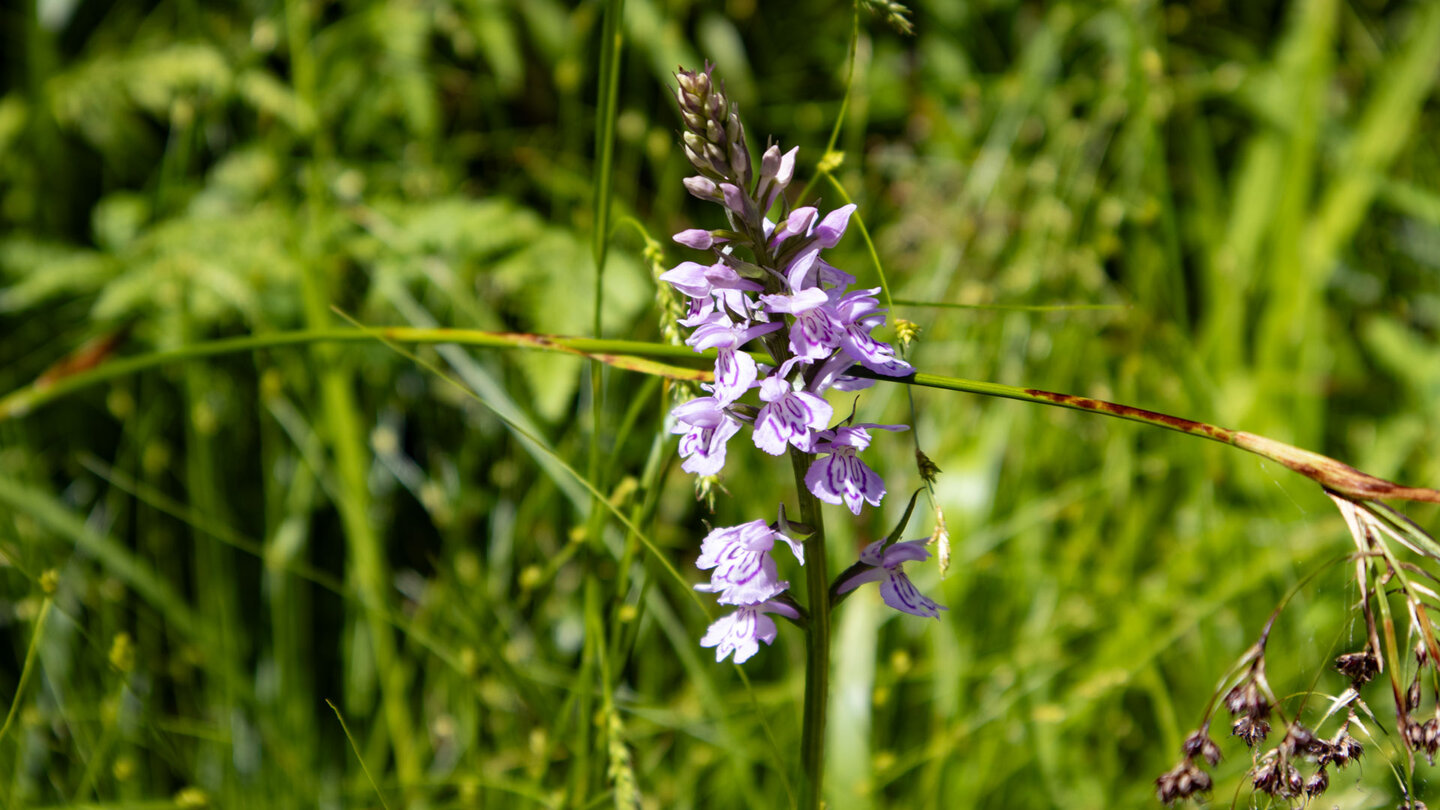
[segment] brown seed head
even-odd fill
[[[1413,751],[1418,751],[1423,749],[1424,745],[1424,731],[1422,723],[1407,719],[1403,720],[1402,737],[1407,747]]]
[[[1329,785],[1329,779],[1326,770],[1322,769],[1304,783],[1304,794],[1308,797],[1318,796],[1326,791]]]
[[[1351,680],[1352,684],[1358,685],[1369,682],[1378,672],[1378,662],[1375,656],[1368,650],[1343,654],[1337,657],[1334,668]]]
[[[1347,732],[1341,732],[1332,740],[1330,760],[1342,768],[1350,762],[1360,758],[1363,753],[1363,745]]]
[[[1232,716],[1244,716],[1258,719],[1268,717],[1270,707],[1253,676],[1248,676],[1229,691],[1224,700],[1224,705]]]
[[[1271,758],[1252,769],[1251,776],[1253,786],[1257,791],[1271,795],[1280,795],[1283,780],[1281,771],[1275,759]]]
[[[1288,758],[1293,757],[1299,754],[1312,753],[1312,747],[1317,740],[1311,731],[1300,722],[1294,722],[1287,729],[1286,734],[1280,745],[1281,753]]]
[[[1267,720],[1254,718],[1247,716],[1242,716],[1235,721],[1232,727],[1232,735],[1240,738],[1248,747],[1253,747],[1257,744],[1264,741],[1270,730],[1270,725]]]
[[[1188,757],[1170,771],[1163,774],[1156,779],[1157,798],[1167,805],[1200,793],[1208,792],[1213,785],[1210,776],[1195,765]]]
[[[1182,752],[1188,758],[1193,759],[1197,757],[1202,757],[1213,767],[1218,764],[1222,757],[1221,748],[1209,737],[1205,728],[1193,732],[1187,737],[1182,746]]]

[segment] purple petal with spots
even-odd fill
[[[789,337],[789,347],[796,356],[812,361],[827,358],[838,346],[843,333],[822,307],[801,312],[795,316],[795,320],[791,325]]]
[[[753,386],[758,376],[758,371],[755,360],[746,352],[733,349],[720,349],[717,353],[716,363],[714,369],[714,392],[717,400],[725,404],[733,403]]]
[[[754,425],[753,440],[756,447],[772,455],[779,455],[784,452],[787,444],[792,444],[799,449],[808,452],[812,446],[811,431],[823,429],[833,416],[833,408],[821,398],[805,391],[784,391],[772,399],[761,410]],[[765,385],[771,381],[767,379],[762,385],[761,399],[766,400]],[[782,378],[781,383],[788,387]]]
[[[736,604],[743,605],[759,603],[774,597],[788,588],[789,582],[777,579],[776,565],[767,550],[752,550],[739,543],[732,543],[720,553],[712,566],[696,565],[703,569],[713,566],[714,570],[710,583],[695,585],[695,590],[720,594],[717,601],[722,604]]]
[[[931,554],[925,549],[926,541],[920,540],[892,544],[887,548],[882,540],[870,544],[860,554],[859,561],[871,567],[848,579],[837,588],[837,593],[845,593],[867,582],[880,582],[881,597],[887,605],[900,611],[923,617],[938,617],[939,611],[947,609],[920,593],[902,570],[903,563],[926,560]]]
[[[816,497],[825,502],[837,505],[843,503],[857,516],[864,502],[877,507],[886,493],[883,479],[857,458],[853,449],[838,448],[833,454],[815,461],[807,472],[805,478],[806,486]]]
[[[723,408],[714,396],[696,398],[671,410],[678,424],[671,431],[683,434],[679,444],[679,452],[684,461],[681,468],[693,474],[704,476],[717,475],[723,468],[726,456],[726,442],[740,430],[740,421]]]
[[[766,615],[767,609],[773,612],[772,601],[757,605],[745,606],[733,613],[723,617],[711,625],[700,642],[703,647],[715,647],[717,664],[733,653],[735,664],[742,664],[759,651],[759,641],[770,645],[777,635],[777,629],[773,620]]]
[[[846,354],[867,368],[877,373],[895,377],[908,375],[915,370],[905,361],[896,357],[891,345],[875,340],[869,333],[869,329],[858,325],[852,325],[847,327],[841,337],[840,345]]]
[[[900,568],[886,569],[889,575],[880,585],[880,591],[883,601],[892,608],[921,617],[938,618],[939,611],[946,609],[919,592]]]

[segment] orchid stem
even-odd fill
[[[819,810],[822,804],[825,732],[828,703],[831,621],[828,566],[823,518],[818,501],[805,484],[805,476],[814,456],[791,447],[790,454],[798,491],[801,520],[815,530],[804,542],[808,619],[801,755],[801,793],[800,810]]]

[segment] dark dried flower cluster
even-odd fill
[[[1440,695],[1437,695],[1436,716],[1422,722],[1410,716],[1421,708],[1423,697],[1423,682],[1426,672],[1433,664],[1425,645],[1422,641],[1416,647],[1414,652],[1418,667],[1404,697],[1404,701],[1399,713],[1399,725],[1401,737],[1408,749],[1414,752],[1423,754],[1429,764],[1434,765],[1436,755],[1440,750]]]
[[[1156,781],[1158,799],[1166,804],[1198,794],[1208,792],[1212,786],[1211,777],[1197,766],[1193,761],[1187,758],[1170,771],[1162,774]]]
[[[1319,796],[1328,789],[1330,782],[1328,770],[1331,765],[1341,769],[1361,756],[1364,747],[1349,733],[1349,726],[1356,719],[1352,712],[1334,736],[1327,740],[1317,736],[1308,728],[1297,721],[1288,726],[1285,736],[1275,748],[1262,754],[1251,773],[1252,784],[1257,791],[1282,799]],[[1317,771],[1306,780],[1295,763],[1303,760],[1314,761]]]
[[[1202,759],[1213,767],[1223,758],[1219,746],[1209,737],[1208,724],[1189,734],[1182,745],[1183,760],[1174,768],[1156,779],[1157,798],[1166,805],[1208,791],[1213,787],[1211,777],[1198,766],[1196,759]]]
[[[1268,687],[1264,679],[1263,657],[1258,657],[1239,682],[1226,694],[1223,703],[1227,711],[1235,718],[1232,725],[1232,735],[1240,738],[1249,747],[1254,747],[1266,738],[1271,728],[1269,721],[1271,707],[1266,695]]]
[[[1275,609],[1256,642],[1245,652],[1233,671],[1239,676],[1227,691],[1215,693],[1204,714],[1203,733],[1220,705],[1232,716],[1232,733],[1253,750],[1249,778],[1255,792],[1302,808],[1329,789],[1331,769],[1343,769],[1363,755],[1365,748],[1351,732],[1352,727],[1368,735],[1374,733],[1358,718],[1369,717],[1381,732],[1385,727],[1361,696],[1366,685],[1385,674],[1395,701],[1396,732],[1406,751],[1406,765],[1412,770],[1419,753],[1433,765],[1440,751],[1440,647],[1437,642],[1435,574],[1413,563],[1397,561],[1396,552],[1402,548],[1434,562],[1440,562],[1440,544],[1402,514],[1378,501],[1353,499],[1327,489],[1350,530],[1357,552],[1351,557],[1360,598],[1354,610],[1363,621],[1365,643],[1358,650],[1336,656],[1333,668],[1348,681],[1319,722],[1324,723],[1340,708],[1348,709],[1338,729],[1324,739],[1299,722],[1307,701],[1302,697],[1290,718],[1265,678],[1265,650],[1268,637],[1286,602]],[[1206,739],[1199,731],[1186,740],[1183,764],[1156,780],[1160,799],[1167,803],[1196,794],[1198,758],[1214,763]],[[1407,684],[1401,666],[1386,666],[1403,659],[1406,650],[1397,643],[1393,617],[1408,616],[1416,668]],[[1409,779],[1394,762],[1395,773],[1402,778],[1400,810],[1425,810],[1424,804],[1408,795]],[[1272,748],[1264,746],[1273,724],[1284,735]],[[1433,700],[1426,701],[1427,682],[1432,683]],[[1383,635],[1376,614],[1385,618]]]
[[[1402,737],[1406,745],[1410,750],[1424,754],[1428,762],[1433,765],[1435,756],[1440,749],[1440,721],[1434,718],[1421,722],[1406,717],[1403,722]]]
[[[1357,720],[1353,709],[1335,734],[1327,739],[1318,736],[1298,719],[1285,723],[1283,736],[1273,748],[1256,754],[1249,776],[1255,791],[1282,800],[1310,799],[1326,792],[1330,784],[1329,767],[1343,768],[1361,756],[1364,748],[1348,731]],[[1270,720],[1274,707],[1274,696],[1265,678],[1264,637],[1247,654],[1249,665],[1236,683],[1218,702],[1233,716],[1232,733],[1253,749],[1263,743],[1271,728]],[[1156,780],[1158,798],[1167,805],[1209,790],[1213,780],[1200,769],[1200,760],[1214,767],[1222,757],[1220,748],[1209,736],[1209,719],[1185,739],[1182,747],[1183,761]],[[1362,654],[1340,657],[1352,680],[1369,669]],[[1316,770],[1307,777],[1302,768],[1306,762],[1313,762]]]
[[[1352,687],[1358,689],[1362,685],[1372,680],[1379,671],[1378,659],[1374,653],[1367,649],[1359,652],[1348,653],[1338,656],[1335,662],[1335,669],[1351,680]]]

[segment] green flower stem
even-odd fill
[[[805,484],[805,474],[815,457],[792,447],[789,453],[797,486],[801,518],[814,532],[804,540],[806,586],[808,611],[805,683],[801,751],[801,791],[800,810],[820,810],[823,790],[825,727],[827,714],[831,635],[831,618],[826,540],[820,504]]]
[[[536,334],[487,332],[476,330],[385,327],[372,329],[333,328],[274,333],[220,340],[102,363],[67,376],[50,377],[0,397],[0,420],[19,417],[42,405],[95,384],[159,366],[216,355],[327,342],[365,342],[379,339],[402,344],[454,344],[480,347],[555,351],[587,356],[618,368],[680,379],[708,380],[714,353],[698,354],[683,346],[634,341],[566,337]],[[1399,485],[1366,474],[1333,459],[1261,436],[1120,404],[1085,397],[918,372],[907,378],[880,378],[910,384],[1073,409],[1133,421],[1231,445],[1279,463],[1346,497],[1356,500],[1400,499],[1440,503],[1440,491]],[[679,362],[675,365],[659,364],[656,359]],[[856,368],[856,375],[875,376]],[[770,362],[763,354],[757,360]]]

